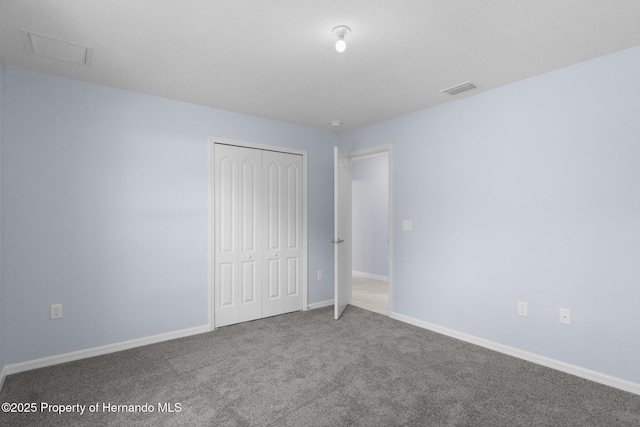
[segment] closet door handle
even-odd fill
[[[247,258],[250,259],[253,257],[251,255],[247,255]]]
[[[278,255],[278,254],[274,252],[273,255],[275,257],[279,256]]]

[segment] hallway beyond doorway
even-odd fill
[[[352,295],[351,304],[358,307],[389,316],[389,287],[388,282],[354,275],[352,278]]]

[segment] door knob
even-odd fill
[[[253,257],[251,255],[247,255],[247,258],[250,259]]]

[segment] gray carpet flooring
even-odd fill
[[[222,328],[213,332],[8,376],[0,396],[0,402],[31,402],[40,405],[87,405],[84,414],[43,412],[16,414],[0,412],[0,426],[138,425],[143,426],[395,426],[640,426],[640,396],[595,383],[421,329],[360,308],[349,306],[339,321],[332,320],[332,308],[294,313]],[[154,406],[154,412],[123,412],[107,411],[104,405],[145,405]],[[167,405],[176,412],[159,412],[158,403]],[[90,405],[97,405],[97,411],[88,414]]]

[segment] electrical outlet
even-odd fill
[[[402,230],[405,231],[412,231],[412,221],[408,220],[404,220],[402,224]]]
[[[50,308],[50,318],[53,320],[62,318],[63,314],[62,304],[52,304]]]
[[[517,308],[518,315],[523,316],[528,316],[528,306],[526,302],[524,302],[518,301]]]
[[[562,309],[562,307],[559,311],[559,319],[560,323],[568,325],[572,324],[571,323],[571,313],[570,309]]]
[[[318,270],[317,273],[317,280],[322,280],[323,278],[323,274],[322,270]]]

